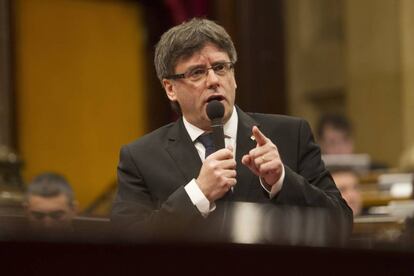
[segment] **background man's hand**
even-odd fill
[[[199,175],[196,180],[196,182],[204,194],[210,202],[214,202],[216,200],[220,198],[236,184],[236,162],[233,155],[232,148],[228,147],[217,151],[208,156],[203,163]]]
[[[266,137],[255,125],[252,129],[253,135],[257,144],[256,148],[252,149],[248,154],[244,155],[242,159],[242,163],[246,166],[255,174],[260,177],[267,185],[272,186],[278,181],[282,174],[283,169],[283,165],[281,160],[279,154],[277,147],[273,144],[271,140]]]

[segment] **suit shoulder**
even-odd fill
[[[294,137],[309,133],[313,133],[309,124],[305,119],[297,117],[277,114],[250,113],[249,115],[259,124],[259,128],[266,134],[274,133],[278,133],[282,132],[291,137]]]
[[[250,116],[260,123],[275,122],[273,123],[282,124],[297,124],[299,125],[304,122],[308,123],[302,118],[292,116],[276,114],[255,113],[248,113]]]
[[[154,145],[159,146],[162,141],[164,141],[164,137],[166,137],[169,130],[173,127],[176,122],[172,122],[157,129],[140,137],[133,141],[123,146],[126,147],[133,148],[150,147]]]

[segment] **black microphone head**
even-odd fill
[[[207,104],[206,111],[209,118],[212,121],[216,119],[222,119],[224,115],[224,105],[219,101],[217,100],[213,100]]]

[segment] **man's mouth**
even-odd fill
[[[221,101],[225,99],[224,96],[220,95],[213,95],[209,97],[208,96],[207,103],[208,103],[214,100]]]

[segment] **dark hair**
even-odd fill
[[[326,127],[331,127],[337,130],[344,132],[346,136],[350,137],[351,135],[352,137],[352,127],[350,121],[344,116],[340,114],[324,114],[320,119],[317,126],[317,131],[318,137],[319,139],[323,138],[324,132]]]
[[[154,63],[157,74],[160,81],[168,75],[175,74],[174,69],[178,61],[182,58],[186,58],[191,56],[196,52],[200,50],[208,43],[212,43],[227,53],[231,62],[236,63],[237,59],[237,54],[233,43],[230,37],[223,27],[208,19],[194,18],[189,21],[176,26],[170,29],[162,35],[160,40],[156,46],[155,51]]]
[[[35,177],[32,181],[28,186],[26,193],[26,201],[30,195],[35,195],[45,197],[53,197],[58,195],[63,194],[67,197],[68,203],[72,206],[74,202],[74,194],[72,189],[70,185],[66,179],[61,175],[56,173],[46,172],[48,173],[43,173]]]

